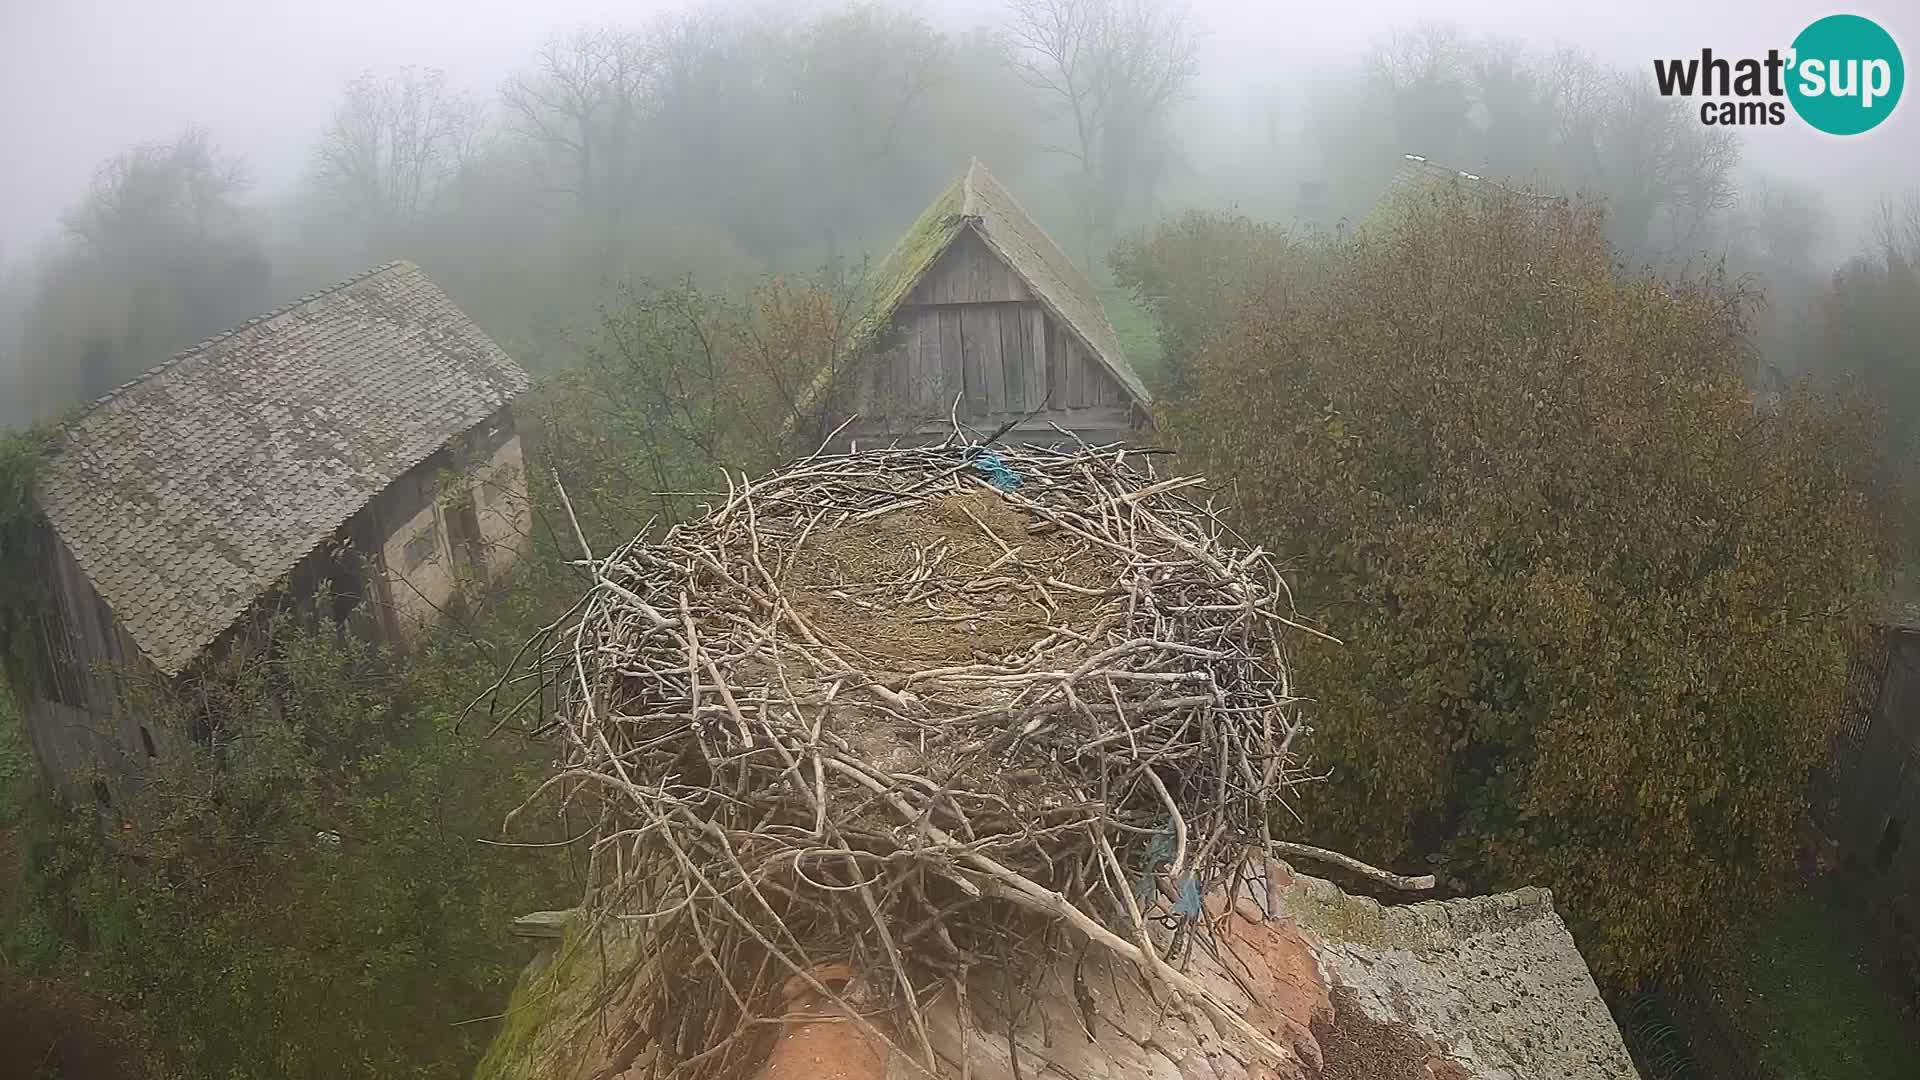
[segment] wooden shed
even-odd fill
[[[857,353],[873,357],[849,377],[841,419],[858,415],[845,432],[857,443],[945,437],[954,419],[987,433],[1013,421],[1010,441],[1058,442],[1062,429],[1090,443],[1137,442],[1150,428],[1151,395],[1122,353],[1118,340],[1088,279],[978,160],[928,208],[882,265],[853,338]]]

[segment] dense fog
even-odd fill
[[[323,284],[395,256],[419,261],[531,366],[565,361],[573,329],[616,282],[689,276],[725,289],[765,274],[875,258],[971,155],[986,160],[1098,280],[1115,239],[1187,208],[1230,208],[1301,231],[1339,230],[1363,218],[1407,153],[1533,190],[1602,200],[1622,260],[1657,272],[1724,264],[1768,296],[1754,335],[1767,363],[1789,373],[1826,364],[1799,331],[1839,268],[1910,248],[1920,125],[1910,107],[1867,136],[1836,140],[1800,126],[1715,128],[1653,88],[1651,59],[1714,47],[1730,56],[1784,42],[1805,19],[1783,2],[1678,11],[1646,2],[1569,16],[1491,0],[1454,4],[1442,22],[1401,1],[1289,14],[1251,3],[1127,4],[1036,2],[625,5],[583,0],[547,5],[341,4],[320,21],[211,0],[162,5],[9,5],[0,23],[0,313],[0,421],[23,423],[95,396],[184,346]]]

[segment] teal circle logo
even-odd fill
[[[1843,14],[1825,17],[1809,25],[1794,39],[1792,67],[1787,89],[1792,106],[1801,118],[1818,130],[1833,135],[1856,135],[1870,130],[1885,120],[1898,102],[1904,85],[1904,68],[1899,49],[1890,34],[1872,20],[1857,15]]]

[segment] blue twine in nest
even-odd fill
[[[1177,851],[1177,838],[1170,820],[1160,833],[1155,835],[1149,848],[1146,866],[1136,880],[1136,897],[1144,904],[1150,901],[1154,893],[1154,877],[1159,868],[1172,863]],[[1189,872],[1176,883],[1176,913],[1189,917],[1198,917],[1203,910],[1197,878]]]
[[[996,489],[1004,492],[1014,490],[1022,485],[1024,479],[996,453],[990,450],[984,450],[975,456],[970,463],[972,469],[983,476]]]

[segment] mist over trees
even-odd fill
[[[1171,110],[1198,74],[1197,42],[1182,10],[1134,0],[1015,0],[1010,34],[1016,63],[1026,82],[1053,102],[1070,119],[1071,140],[1056,149],[1075,164],[1072,191],[1077,210],[1082,258],[1091,263],[1095,238],[1110,231],[1129,207],[1135,188],[1150,189],[1162,179],[1172,151],[1168,122]]]
[[[1173,209],[1237,207],[1295,230],[1340,230],[1365,217],[1408,152],[1529,190],[1586,195],[1605,205],[1610,239],[1624,262],[1661,270],[1725,262],[1768,293],[1753,334],[1769,364],[1796,372],[1828,352],[1805,327],[1851,237],[1836,237],[1817,193],[1743,170],[1738,140],[1654,92],[1639,70],[1616,70],[1590,56],[1432,22],[1407,27],[1318,77],[1203,88],[1200,36],[1190,10],[1169,0],[1018,0],[986,25],[962,32],[903,6],[871,2],[783,15],[721,2],[631,24],[583,27],[527,44],[524,61],[496,87],[464,87],[426,66],[363,72],[342,85],[293,188],[265,192],[246,183],[247,168],[201,130],[126,150],[101,166],[92,191],[77,194],[60,237],[44,251],[12,250],[0,284],[0,421],[17,423],[89,398],[212,332],[353,272],[402,255],[423,264],[520,356],[537,366],[577,356],[574,335],[622,282],[689,276],[744,296],[756,276],[874,258],[972,155],[989,162],[1101,281],[1109,247]]]
[[[1380,861],[1419,860],[1474,888],[1553,883],[1596,970],[1621,984],[1668,976],[1785,862],[1859,626],[1839,618],[1920,535],[1920,193],[1890,192],[1869,233],[1853,236],[1821,189],[1755,169],[1739,140],[1595,55],[1434,23],[1409,26],[1310,73],[1209,80],[1197,19],[1179,0],[1012,0],[980,27],[943,25],[936,10],[878,1],[778,10],[715,0],[674,15],[574,28],[524,44],[510,73],[482,87],[419,64],[359,72],[336,87],[289,183],[269,188],[214,134],[192,126],[109,157],[43,249],[0,249],[0,426],[58,416],[211,335],[390,258],[419,262],[539,383],[515,408],[528,439],[538,555],[428,657],[342,695],[363,660],[315,639],[297,709],[337,746],[281,745],[222,783],[262,785],[257,800],[181,803],[150,881],[172,882],[162,903],[144,904],[104,862],[41,875],[72,939],[120,925],[99,967],[163,1003],[172,1030],[218,1033],[190,1052],[225,1075],[332,1075],[353,1039],[382,1075],[463,1076],[481,1029],[449,1026],[486,1012],[517,967],[473,920],[442,936],[439,912],[531,910],[539,882],[498,883],[477,853],[438,851],[442,798],[460,796],[456,827],[478,834],[523,778],[455,739],[465,706],[577,579],[575,528],[599,550],[693,510],[719,467],[757,472],[821,444],[828,421],[814,390],[846,375],[866,271],[972,157],[986,161],[1165,359],[1149,370],[1164,438],[1225,484],[1253,541],[1298,557],[1301,608],[1348,642],[1302,658],[1322,724],[1311,750],[1337,777],[1302,806],[1310,830]],[[228,908],[229,879],[205,877],[198,856],[252,827],[247,807],[290,808],[285,835],[310,836],[316,823],[381,839],[351,874],[265,852],[247,873],[283,874],[309,901],[283,940],[256,940],[266,901]],[[327,1002],[384,955],[389,986],[460,968],[471,998],[409,1013],[363,994],[342,1037]],[[1561,202],[1468,199],[1463,184],[1395,209],[1391,196],[1408,154]],[[282,1006],[301,1015],[300,1038],[219,1019]],[[133,984],[174,960],[182,926],[204,931],[207,957]],[[382,912],[384,941],[343,947],[370,908]]]
[[[96,396],[183,348],[259,312],[268,300],[267,258],[256,215],[244,201],[247,185],[243,164],[222,154],[205,132],[191,128],[172,141],[135,146],[101,165],[89,190],[63,220],[67,243],[38,266],[22,318],[19,378],[24,396],[53,403]]]
[[[451,188],[471,159],[478,130],[477,105],[446,85],[444,73],[435,70],[405,69],[387,77],[364,74],[349,84],[329,125],[321,132],[315,154],[311,193],[325,215],[360,239],[370,257],[382,254],[381,248],[404,248],[424,222],[445,207]]]

